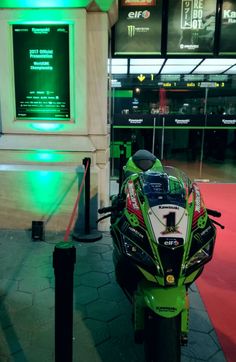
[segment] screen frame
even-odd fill
[[[74,29],[73,24],[69,22],[56,21],[40,22],[41,21],[35,22],[20,22],[10,22],[12,42],[11,45],[12,55],[13,73],[14,95],[14,121],[18,122],[21,121],[27,121],[32,120],[35,122],[51,122],[55,123],[60,122],[74,122],[73,103],[73,92],[74,86],[73,81],[73,77],[71,77],[71,74],[73,67],[72,61],[73,59],[71,52],[72,46],[72,41]],[[14,57],[14,26],[18,26],[16,25],[20,25],[28,27],[37,26],[58,26],[56,25],[64,26],[68,26],[68,32],[69,30],[68,39],[68,89],[69,95],[68,94],[69,101],[68,103],[69,107],[70,118],[37,117],[31,117],[27,116],[22,118],[17,116],[17,100],[16,77],[16,73]]]

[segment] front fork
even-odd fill
[[[169,318],[176,316],[176,314],[171,316],[171,313],[164,314],[160,312],[160,305],[164,305],[164,300],[169,294],[173,294],[173,288],[165,290],[158,288],[141,288],[139,286],[137,290],[134,294],[133,300],[134,314],[134,327],[135,343],[143,343],[143,335],[145,319],[145,310],[148,308],[155,312],[155,313],[164,317]],[[187,345],[188,340],[189,324],[189,300],[188,291],[185,290],[183,295],[183,288],[181,291],[177,290],[178,304],[178,308],[175,309],[177,314],[181,313],[181,345]],[[168,293],[168,290],[172,290],[172,292]],[[165,297],[163,295],[162,291],[164,291]],[[150,300],[152,301],[150,304]]]

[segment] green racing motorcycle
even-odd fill
[[[216,224],[223,228],[220,224],[208,216],[220,217],[220,213],[214,210],[206,209],[198,185],[190,180],[185,173],[173,167],[165,166],[151,153],[145,150],[138,150],[128,161],[124,167],[124,179],[118,195],[112,197],[112,205],[98,210],[99,214],[108,213],[100,219],[111,217],[111,233],[113,241],[113,257],[116,279],[133,306],[133,319],[135,342],[144,344],[146,362],[179,362],[181,357],[181,345],[186,345],[188,338],[189,305],[188,290],[190,286],[201,274],[205,264],[211,260],[216,237]]]

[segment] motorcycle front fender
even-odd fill
[[[140,291],[143,296],[143,300],[145,305],[149,308],[155,313],[163,317],[169,318],[177,316],[181,312],[185,309],[186,301],[186,291],[185,286],[181,286],[168,288],[163,288],[161,287],[155,288],[148,286],[142,286]]]

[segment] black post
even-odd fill
[[[85,179],[85,183],[84,188],[85,186],[84,215],[84,232],[85,233],[81,234],[75,231],[73,233],[73,238],[78,241],[85,242],[92,242],[97,241],[102,238],[102,233],[101,233],[96,230],[91,230],[90,225],[90,171],[91,159],[89,158],[84,158],[83,160],[83,164],[86,170],[86,167],[88,162],[87,174],[86,172]]]
[[[54,247],[53,258],[53,265],[55,277],[55,362],[72,362],[73,356],[73,350],[72,346],[73,340],[73,279],[74,265],[76,261],[76,248],[74,247],[72,242],[60,242]]]
[[[119,194],[121,190],[121,186],[123,181],[123,167],[125,163],[125,148],[124,144],[121,144],[120,147],[120,154],[119,171]]]
[[[85,234],[89,234],[90,232],[90,171],[91,159],[89,158],[84,158],[83,160],[83,164],[86,169],[87,164],[88,162],[88,167],[87,172],[85,178],[85,211],[84,228],[84,232]]]

